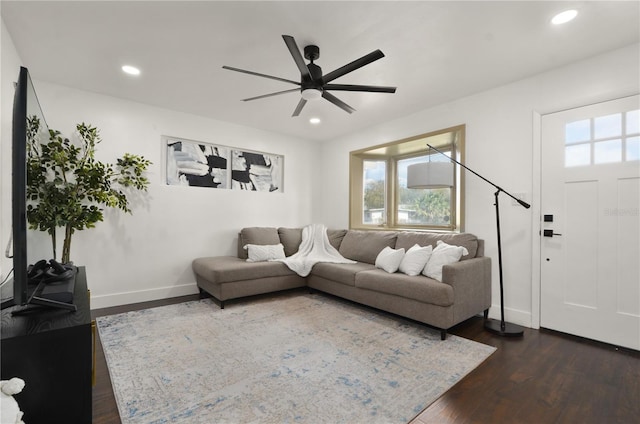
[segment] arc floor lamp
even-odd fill
[[[493,333],[503,336],[519,336],[523,335],[524,328],[515,324],[505,322],[504,317],[504,290],[501,241],[499,206],[499,194],[504,193],[513,199],[519,204],[525,208],[529,209],[531,205],[517,198],[500,187],[458,161],[427,143],[427,146],[447,158],[452,162],[441,162],[431,161],[410,165],[407,169],[407,188],[432,188],[453,187],[454,164],[454,162],[496,188],[497,191],[494,193],[496,218],[500,295],[501,317],[500,321],[489,319],[485,320],[485,329]]]

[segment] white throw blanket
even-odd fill
[[[298,252],[284,259],[275,259],[275,261],[284,262],[291,270],[304,277],[308,275],[315,264],[320,262],[341,263],[357,263],[355,261],[344,258],[329,242],[325,226],[321,224],[312,224],[303,228],[302,235],[302,240]]]

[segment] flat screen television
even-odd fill
[[[27,68],[21,67],[15,88],[12,123],[12,216],[13,280],[5,282],[1,287],[2,299],[2,309],[13,306],[24,306],[30,303],[36,305],[75,310],[75,305],[70,304],[72,296],[75,279],[69,279],[46,286],[41,282],[36,281],[37,287],[30,286],[29,269],[29,260],[27,246],[27,196],[29,143],[33,141],[39,142],[48,140],[49,130],[37,97]]]
[[[21,66],[15,89],[12,123],[12,216],[13,280],[7,282],[0,287],[2,295],[2,309],[14,306],[26,306],[12,310],[13,315],[31,311],[40,307],[58,308],[73,311],[78,310],[73,303],[75,280],[75,267],[66,268],[52,259],[48,261],[40,259],[33,268],[29,264],[29,253],[35,254],[38,249],[27,249],[27,229],[28,175],[30,151],[30,146],[49,142],[49,130],[27,68]],[[38,274],[29,271],[41,270]],[[25,305],[34,305],[34,308],[29,308]]]
[[[27,116],[35,108],[40,109],[27,68],[21,67],[15,88],[12,123],[12,239],[13,255],[13,281],[7,281],[2,288],[2,308],[17,305],[24,305],[28,302],[27,253],[26,185],[27,181]],[[38,115],[42,116],[42,112],[38,111]]]

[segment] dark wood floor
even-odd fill
[[[503,338],[484,331],[482,318],[476,317],[455,327],[451,333],[497,347],[497,351],[482,364],[417,417],[411,424],[478,423],[598,423],[614,423],[635,424],[640,422],[640,353],[547,330],[526,329],[523,338]],[[102,348],[98,338],[97,345],[96,384],[93,390],[93,424],[121,423],[119,417]],[[199,299],[197,295],[103,309],[92,311],[93,317]]]

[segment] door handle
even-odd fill
[[[555,233],[554,233],[552,229],[546,229],[544,230],[543,231],[543,236],[546,237],[560,236],[563,234]]]

